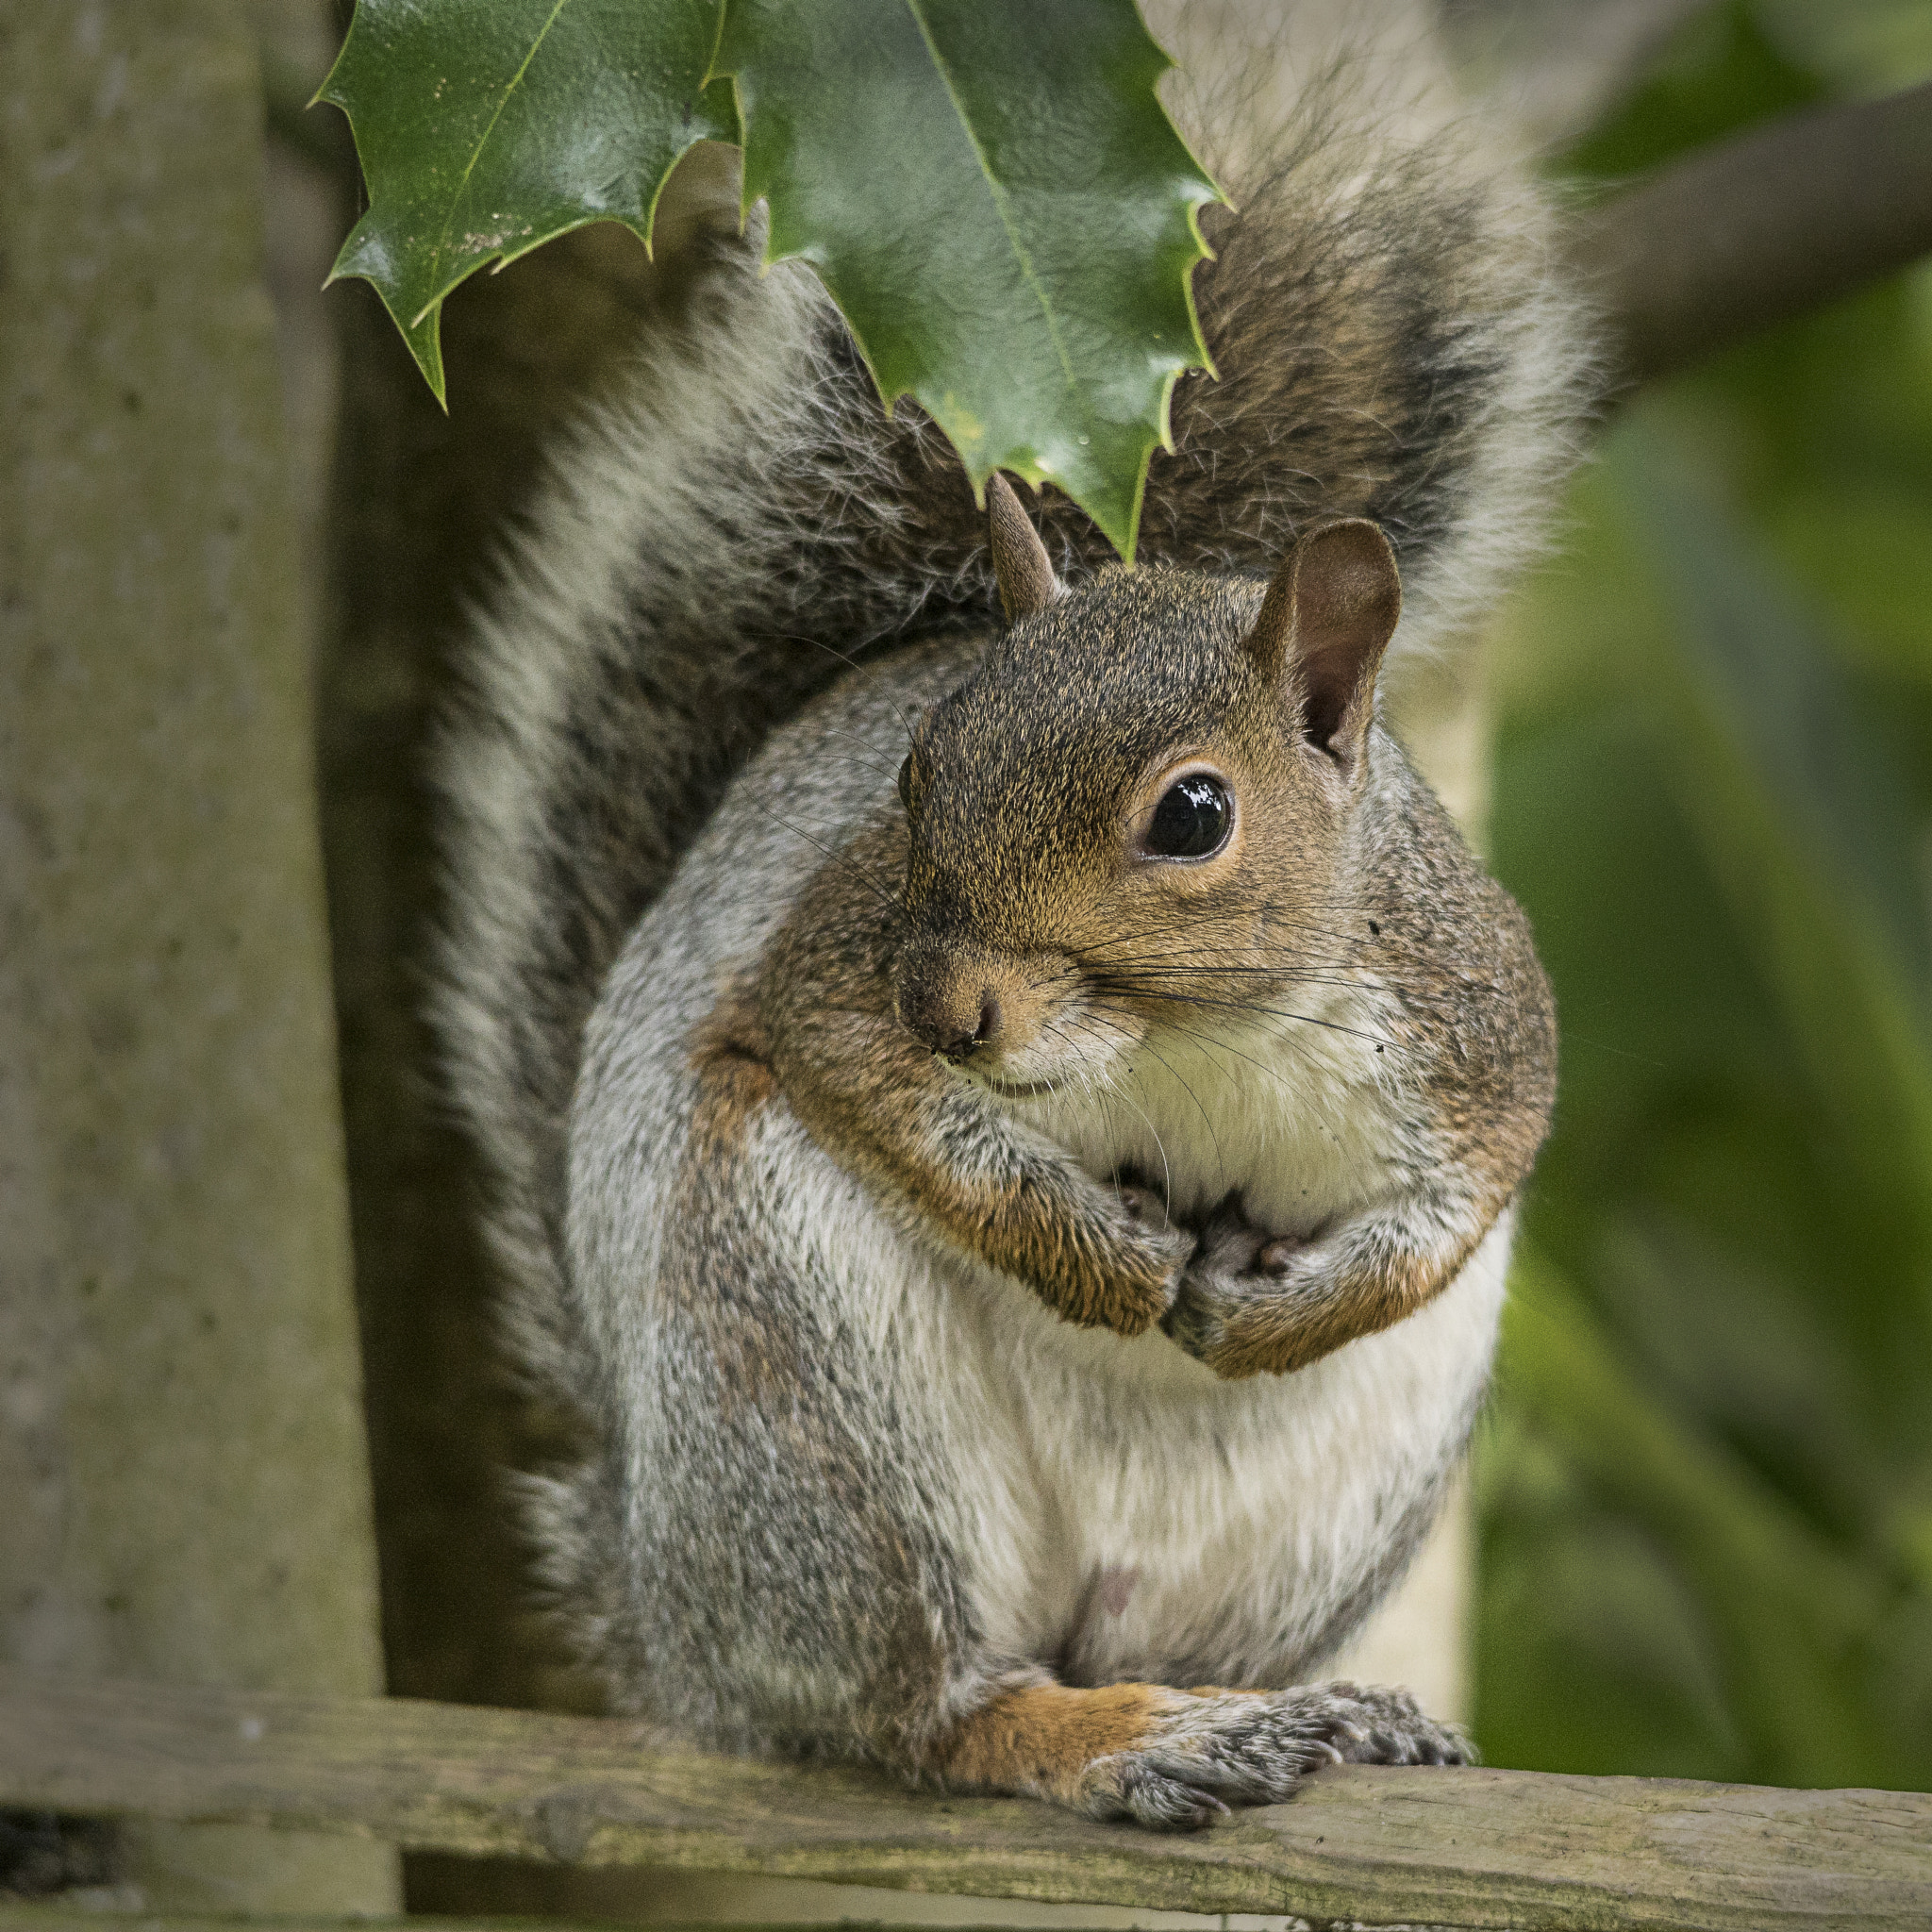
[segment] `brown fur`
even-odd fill
[[[761,1011],[778,1076],[798,1117],[820,1142],[862,1176],[881,1182],[910,1207],[922,1225],[998,1270],[1030,1282],[1066,1320],[1134,1336],[1154,1324],[1173,1301],[1188,1242],[1138,1225],[1115,1193],[1024,1141],[1001,1134],[897,1018],[890,967],[904,924],[897,902],[880,899],[874,879],[904,874],[904,826],[881,823],[869,828],[817,875],[766,958]],[[980,1158],[962,1160],[958,1150],[967,1142]]]
[[[1236,1379],[1260,1373],[1284,1374],[1305,1367],[1350,1341],[1385,1329],[1420,1309],[1459,1272],[1496,1216],[1494,1211],[1484,1216],[1477,1230],[1426,1257],[1391,1247],[1377,1267],[1349,1274],[1319,1301],[1257,1298],[1231,1316],[1201,1357],[1224,1379]]]
[[[690,1059],[700,1079],[701,1105],[693,1124],[692,1146],[700,1160],[725,1158],[741,1152],[752,1117],[778,1090],[771,1064],[769,1044],[762,1033],[755,986],[733,985],[694,1037]]]
[[[1431,797],[1386,741],[1378,791],[1366,755],[1377,667],[1401,606],[1393,555],[1373,525],[1342,521],[1301,540],[1269,586],[1174,573],[1115,573],[1015,625],[973,680],[929,710],[914,734],[902,797],[821,870],[766,964],[762,1010],[780,1083],[821,1144],[910,1205],[924,1224],[1035,1289],[1067,1319],[1136,1335],[1155,1321],[1224,1377],[1291,1371],[1413,1314],[1454,1278],[1513,1196],[1543,1137],[1553,1092],[1555,1026],[1522,914],[1474,863]],[[1083,991],[1107,999],[1116,1027],[1186,1026],[1205,995],[1211,1008],[1280,1005],[1309,963],[1298,935],[1338,922],[1356,937],[1321,941],[1321,970],[1377,969],[1394,991],[1389,1028],[1415,1090],[1405,1212],[1385,1217],[1314,1279],[1262,1230],[1178,1274],[1174,1236],[1138,1224],[1120,1197],[1016,1139],[943,1062],[963,1062],[993,1081]],[[1187,863],[1150,862],[1136,842],[1177,770],[1220,774],[1239,803],[1224,846]]]
[[[1185,1694],[1162,1687],[1131,1683],[1090,1690],[1045,1684],[1009,1692],[978,1708],[935,1749],[931,1769],[946,1783],[968,1788],[1042,1796],[1075,1804],[1092,1760],[1143,1748],[1154,1740],[1161,1721],[1185,1706]]]

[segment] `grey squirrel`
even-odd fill
[[[581,1453],[525,1486],[543,1582],[610,1701],[722,1747],[859,1755],[912,1777],[1034,1795],[1167,1828],[1282,1795],[1324,1760],[1457,1761],[1465,1746],[1400,1691],[1305,1682],[1402,1573],[1462,1451],[1488,1377],[1516,1195],[1548,1122],[1555,1021],[1525,927],[1376,719],[1376,671],[1398,625],[1415,648],[1453,629],[1536,539],[1587,373],[1576,311],[1546,272],[1541,210],[1517,177],[1452,137],[1385,134],[1333,76],[1307,89],[1264,169],[1217,158],[1241,212],[1218,224],[1195,295],[1220,379],[1184,381],[1146,489],[1140,566],[1123,571],[1073,506],[1044,491],[1038,528],[996,478],[986,522],[949,451],[913,408],[886,417],[842,323],[802,270],[754,271],[756,236],[724,242],[692,319],[566,447],[475,638],[472,690],[444,743],[454,908],[439,1009],[458,1098],[488,1158],[513,1360],[581,1421]]]

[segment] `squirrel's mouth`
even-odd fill
[[[1051,1091],[1055,1083],[1049,1081],[1023,1082],[1006,1081],[983,1072],[974,1071],[971,1076],[1003,1097],[1013,1098],[1034,1097]]]

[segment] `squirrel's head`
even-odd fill
[[[990,487],[994,569],[1010,625],[973,678],[924,716],[898,778],[910,837],[895,994],[902,1022],[932,1050],[1008,1094],[1055,1085],[1163,1023],[1209,1026],[1336,958],[1332,916],[1351,822],[1368,781],[1377,669],[1400,610],[1399,575],[1387,540],[1372,522],[1338,521],[1304,534],[1270,582],[1171,570],[1112,571],[1065,591],[1011,490],[995,475]]]

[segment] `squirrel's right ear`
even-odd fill
[[[1002,608],[1009,625],[1043,609],[1061,594],[1062,588],[1040,536],[1001,472],[992,472],[986,490],[991,559]]]
[[[1273,578],[1247,648],[1272,684],[1292,675],[1304,706],[1304,728],[1310,742],[1346,766],[1358,752],[1372,718],[1376,673],[1401,611],[1400,579],[1392,550],[1378,525],[1365,519],[1346,519],[1308,531],[1297,542]]]

